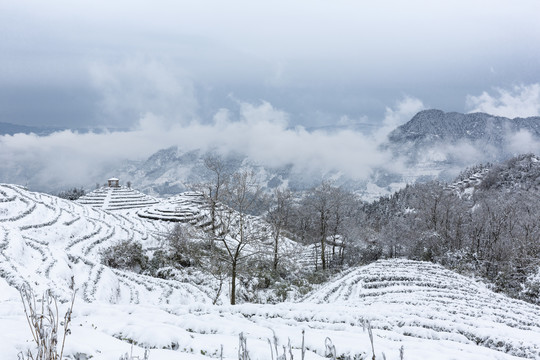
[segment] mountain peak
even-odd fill
[[[508,133],[524,130],[530,132],[533,136],[540,137],[540,117],[518,118],[511,119],[503,117],[495,116],[485,113],[470,113],[446,112],[435,109],[419,111],[410,121],[400,126],[389,134],[389,139],[391,143],[424,142],[432,143],[443,140],[453,142],[460,140],[484,140],[495,143],[502,141]]]

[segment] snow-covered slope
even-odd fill
[[[143,358],[144,348],[150,348],[150,359],[200,359],[215,358],[238,359],[238,337],[241,332],[247,339],[247,347],[251,359],[270,359],[275,334],[280,355],[289,342],[294,358],[301,359],[302,331],[305,331],[306,359],[325,359],[327,344],[335,347],[337,356],[343,358],[372,359],[372,351],[367,328],[369,322],[373,329],[373,342],[376,358],[399,359],[402,348],[406,359],[446,359],[481,360],[495,359],[540,358],[540,308],[499,296],[470,280],[426,263],[394,260],[382,262],[350,271],[307,297],[303,302],[272,305],[245,304],[234,306],[218,306],[199,303],[195,301],[188,305],[150,305],[90,304],[77,300],[74,311],[72,333],[67,340],[66,354],[86,354],[97,360],[116,360],[126,352]],[[30,338],[18,295],[0,278],[0,326],[9,327],[11,331],[5,334],[0,349],[5,356],[15,357],[16,352],[28,346],[24,339]],[[137,345],[131,350],[130,343]]]
[[[66,300],[75,289],[86,302],[101,301],[116,303],[182,303],[194,301],[205,302],[210,299],[205,290],[191,284],[152,278],[121,270],[109,268],[100,263],[100,250],[108,247],[122,240],[141,242],[145,248],[157,247],[168,227],[165,223],[144,220],[133,214],[111,213],[45,194],[30,192],[18,186],[2,184],[0,188],[0,275],[12,286],[21,286],[25,284],[40,289],[50,288],[61,298]]]
[[[428,263],[398,260],[381,261],[365,267],[351,269],[298,302],[273,305],[244,304],[235,306],[212,305],[209,289],[189,277],[184,281],[164,280],[109,268],[99,263],[100,250],[121,239],[141,242],[145,248],[158,246],[160,234],[171,226],[170,222],[140,218],[136,213],[109,212],[43,194],[34,193],[13,185],[0,185],[0,328],[5,329],[0,344],[0,352],[4,358],[16,358],[18,352],[31,347],[31,337],[16,287],[26,284],[40,292],[49,287],[63,301],[77,290],[71,330],[64,353],[72,359],[116,360],[134,345],[133,354],[142,358],[145,348],[150,348],[150,359],[192,359],[219,358],[223,350],[223,359],[238,359],[238,334],[244,333],[252,360],[271,358],[269,342],[275,333],[280,355],[290,339],[291,351],[296,359],[301,359],[302,329],[305,333],[306,359],[323,359],[330,340],[341,358],[371,358],[372,352],[367,329],[368,321],[373,328],[375,354],[378,358],[397,359],[403,346],[405,359],[515,359],[519,357],[540,358],[540,308],[495,294],[472,280]],[[198,210],[192,194],[174,199],[178,211],[187,204]],[[65,311],[67,304],[60,304],[60,312]]]
[[[376,329],[386,329],[413,338],[429,339],[467,344],[476,344],[523,357],[540,358],[540,307],[494,293],[481,284],[431,263],[402,260],[380,261],[364,267],[352,270],[307,296],[303,301],[324,304],[343,305],[361,309]]]
[[[540,190],[540,157],[534,154],[523,154],[511,158],[506,161],[496,164],[478,165],[467,169],[461,173],[454,183],[450,184],[448,188],[455,191],[469,196],[473,193],[492,190],[496,190],[502,192],[525,192],[531,197],[538,197]]]

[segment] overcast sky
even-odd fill
[[[150,113],[174,124],[209,123],[222,108],[239,115],[243,104],[267,104],[288,114],[288,125],[319,126],[353,122],[382,123],[388,108],[407,98],[419,99],[425,107],[460,112],[508,108],[504,115],[538,115],[540,71],[540,1],[365,1],[327,0],[271,1],[133,1],[45,1],[0,1],[0,121],[29,125],[135,127],[145,115]]]

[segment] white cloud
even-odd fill
[[[373,170],[381,167],[395,171],[405,171],[402,160],[396,159],[380,146],[386,139],[387,133],[408,120],[418,111],[424,108],[423,102],[414,98],[406,97],[387,110],[382,127],[370,135],[344,128],[310,131],[301,126],[291,127],[289,123],[289,114],[264,101],[256,104],[237,101],[238,110],[222,109],[216,112],[211,123],[205,123],[195,120],[188,122],[170,122],[167,118],[149,113],[143,115],[132,130],[97,133],[58,132],[47,136],[21,134],[0,136],[0,182],[27,184],[32,190],[57,190],[71,186],[90,186],[103,180],[104,176],[111,176],[127,160],[143,160],[158,150],[177,145],[183,151],[216,149],[224,154],[232,151],[246,154],[253,160],[267,166],[293,165],[297,171],[306,173],[315,172],[338,171],[353,178],[364,179],[371,175]],[[529,133],[519,132],[507,135],[507,141],[498,149],[486,149],[485,145],[462,142],[458,144],[447,144],[424,154],[432,160],[450,158],[456,160],[464,166],[488,160],[486,154],[496,155],[500,151],[509,151],[513,153],[536,152],[540,150],[539,144]]]
[[[425,107],[422,101],[413,97],[406,96],[395,104],[395,108],[386,107],[384,120],[382,121],[383,126],[377,131],[376,136],[380,141],[384,141],[389,133],[397,127],[407,122],[417,113],[425,108]]]
[[[509,90],[500,88],[495,88],[495,94],[491,95],[485,91],[479,96],[468,95],[466,101],[468,112],[482,112],[498,116],[502,116],[510,118],[521,117],[540,116],[540,83],[536,83],[528,85],[519,85],[515,86]]]
[[[176,145],[182,150],[203,149],[217,149],[223,153],[234,151],[246,154],[259,163],[270,166],[293,164],[298,171],[315,172],[338,171],[356,178],[366,178],[375,167],[390,163],[390,154],[380,150],[381,138],[346,129],[329,131],[320,130],[309,132],[304,127],[289,127],[289,114],[273,107],[270,103],[264,101],[258,104],[239,102],[238,113],[223,108],[215,114],[212,123],[202,123],[195,120],[189,123],[171,122],[151,113],[144,115],[132,130],[123,132],[87,133],[83,134],[70,131],[64,131],[41,137],[33,135],[20,134],[0,136],[0,172],[3,176],[0,181],[27,183],[33,189],[56,189],[69,186],[91,185],[102,180],[103,175],[117,168],[126,160],[143,160],[157,150]],[[385,125],[400,122],[404,116],[421,104],[418,100],[407,98],[398,103],[395,110],[388,109]]]
[[[529,132],[525,130],[521,130],[511,134],[507,138],[507,143],[505,144],[509,152],[515,155],[527,153],[531,153],[540,154],[540,141]]]

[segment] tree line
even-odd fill
[[[533,302],[539,302],[540,279],[534,277],[540,267],[540,193],[531,182],[535,176],[514,174],[508,168],[492,166],[483,183],[473,191],[461,191],[436,181],[409,185],[393,194],[371,203],[363,202],[351,191],[326,180],[306,191],[296,192],[289,189],[264,189],[254,171],[246,169],[231,171],[218,155],[210,155],[203,160],[208,173],[207,181],[192,185],[193,189],[203,194],[209,215],[204,242],[196,244],[189,241],[191,234],[179,225],[168,236],[170,259],[179,266],[199,266],[219,280],[219,292],[227,281],[230,288],[230,304],[238,302],[238,289],[249,287],[250,280],[259,289],[272,288],[283,296],[290,287],[324,280],[330,275],[347,267],[366,264],[381,258],[398,257],[436,262],[459,272],[484,278],[498,291]],[[528,178],[528,186],[500,187],[498,177]]]

